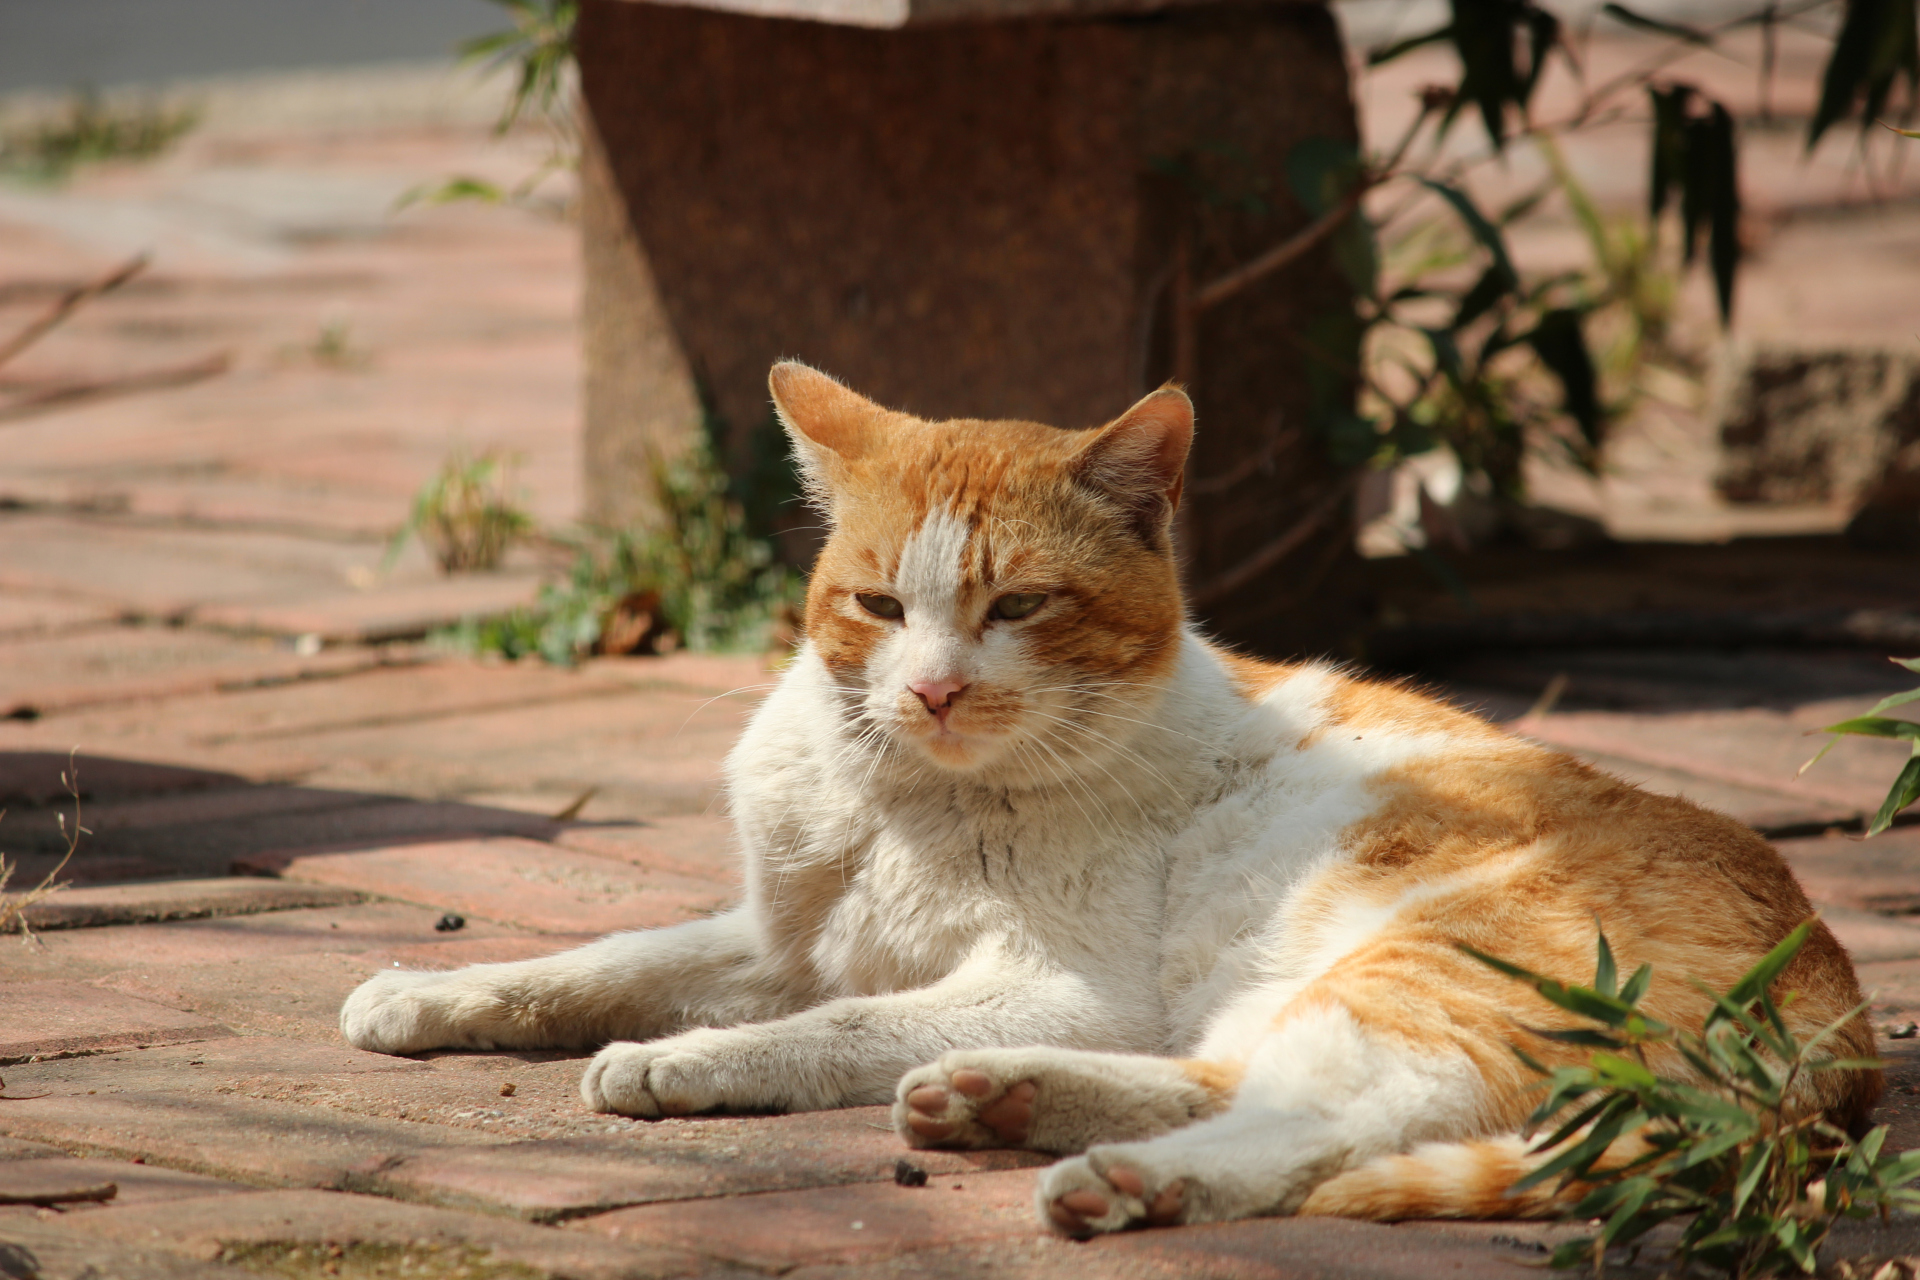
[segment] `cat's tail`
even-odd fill
[[[1531,1143],[1517,1134],[1483,1140],[1424,1144],[1407,1153],[1380,1157],[1337,1175],[1315,1188],[1297,1212],[1308,1216],[1331,1216],[1382,1221],[1430,1218],[1503,1219],[1557,1217],[1591,1188],[1580,1182],[1564,1187],[1557,1176],[1514,1193],[1512,1184],[1559,1153],[1533,1154]],[[1601,1161],[1602,1168],[1629,1162],[1648,1148],[1639,1134],[1628,1134],[1615,1141]]]

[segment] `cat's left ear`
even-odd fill
[[[1098,430],[1073,461],[1080,480],[1116,499],[1135,512],[1145,529],[1159,530],[1179,504],[1194,426],[1193,404],[1180,389],[1168,386],[1149,394],[1112,423]]]

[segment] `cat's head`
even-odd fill
[[[810,582],[805,631],[853,715],[909,752],[949,769],[1045,783],[1080,760],[1104,757],[1152,702],[1175,661],[1183,615],[1170,532],[1193,426],[1191,402],[1179,390],[1160,389],[1101,429],[1065,430],[1020,421],[927,421],[882,408],[805,365],[784,362],[773,369],[770,386],[812,498],[828,519],[829,533]]]

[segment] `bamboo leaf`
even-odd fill
[[[1592,984],[1593,989],[1603,995],[1611,997],[1617,995],[1617,963],[1603,929],[1597,932],[1595,977]]]
[[[1920,740],[1920,722],[1916,722],[1869,715],[1846,720],[1824,728],[1821,732],[1845,735],[1882,737],[1897,739]]]
[[[1621,1000],[1629,1005],[1637,1005],[1644,996],[1650,983],[1652,971],[1651,965],[1643,963],[1628,980],[1620,993]]]
[[[1749,1003],[1770,986],[1774,980],[1792,961],[1804,945],[1815,923],[1811,917],[1799,925],[1787,935],[1743,976],[1727,994],[1725,998],[1730,1004],[1741,1005]]]
[[[1920,741],[1916,741],[1914,752],[1896,779],[1885,800],[1868,827],[1866,835],[1870,837],[1888,829],[1899,812],[1920,798]]]
[[[1541,360],[1562,384],[1563,409],[1575,421],[1588,445],[1598,447],[1604,427],[1603,414],[1599,400],[1597,374],[1582,328],[1582,314],[1574,308],[1559,308],[1545,313],[1527,340]],[[1610,972],[1608,986],[1614,977]]]
[[[1682,83],[1663,89],[1650,85],[1647,90],[1652,103],[1651,176],[1649,186],[1649,217],[1656,225],[1674,189],[1681,185],[1684,170],[1685,126],[1688,105],[1696,90],[1690,85]]]
[[[1495,267],[1503,274],[1509,289],[1519,288],[1519,276],[1513,265],[1502,234],[1484,215],[1465,192],[1454,186],[1421,176],[1419,181],[1447,201],[1476,240],[1488,251]]]
[[[1462,296],[1451,325],[1456,330],[1463,328],[1486,313],[1501,300],[1513,292],[1509,278],[1496,266],[1489,266],[1476,283]]]
[[[1709,261],[1714,279],[1723,326],[1731,322],[1736,272],[1741,255],[1739,228],[1741,205],[1738,176],[1738,148],[1733,117],[1724,105],[1715,101],[1706,127],[1701,132],[1701,145],[1707,150],[1700,163],[1703,173],[1710,175],[1706,206],[1710,227]]]

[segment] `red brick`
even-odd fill
[[[48,633],[70,631],[81,627],[111,623],[117,612],[110,606],[55,597],[0,593],[0,639],[8,640]]]
[[[219,879],[168,881],[153,883],[69,888],[24,910],[29,926],[40,930],[154,922],[252,914],[262,912],[343,905],[361,901],[362,895],[352,890],[270,881],[254,877],[232,877]]]
[[[887,1182],[688,1201],[617,1210],[582,1221],[579,1230],[626,1241],[691,1250],[761,1270],[781,1270],[806,1263],[859,1261],[971,1240],[1038,1235],[1033,1206],[1034,1173],[1019,1171],[936,1179],[923,1188],[904,1188]]]
[[[80,753],[71,757],[66,750],[35,752],[0,749],[0,802],[11,805],[45,806],[53,803],[68,808],[68,790],[60,776],[77,777],[83,795],[89,799],[145,795],[211,788],[229,788],[245,781],[237,775],[161,763]]]
[[[485,1251],[488,1262],[525,1265],[541,1276],[555,1275],[584,1280],[625,1280],[693,1274],[706,1268],[692,1252],[638,1244],[620,1244],[590,1235],[365,1196],[323,1191],[274,1191],[248,1196],[109,1210],[73,1216],[61,1225],[77,1234],[214,1261],[236,1245],[289,1242],[349,1246],[360,1242],[413,1245],[425,1252],[466,1247]]]
[[[95,980],[101,986],[217,1019],[240,1031],[338,1043],[338,1010],[345,997],[380,964],[353,954],[297,953],[251,957],[240,955],[227,961],[148,970],[127,969]]]
[[[4,1138],[0,1138],[0,1161],[28,1160],[63,1155],[61,1149],[45,1144]]]
[[[225,630],[290,635],[316,635],[329,642],[368,643],[420,637],[437,628],[453,625],[463,618],[497,616],[534,601],[542,574],[523,570],[457,576],[327,594],[304,595],[292,601],[215,603],[194,608],[189,616],[195,625]]]
[[[142,925],[116,925],[42,933],[33,947],[0,945],[0,981],[64,977],[94,978],[129,970],[149,972],[181,966],[229,962],[243,964],[265,958],[316,952],[379,954],[368,963],[399,961],[405,966],[448,967],[480,960],[550,953],[561,945],[554,935],[529,934],[473,919],[454,934],[435,931],[442,912],[403,903],[373,902],[338,908],[318,908]],[[248,883],[274,885],[280,882],[251,879]]]
[[[1823,908],[1821,916],[1856,963],[1920,958],[1920,924],[1874,913],[1829,905]]]
[[[110,1201],[99,1203],[116,1206],[139,1205],[206,1196],[251,1193],[255,1189],[215,1178],[148,1165],[109,1160],[59,1157],[0,1163],[0,1197],[20,1200],[112,1184],[118,1189]]]
[[[602,858],[527,840],[499,838],[417,844],[322,854],[263,854],[241,860],[240,869],[348,888],[443,907],[479,917],[551,932],[601,932],[672,924],[715,909],[729,900],[729,891],[708,881],[645,871]]]
[[[276,1079],[306,1083],[363,1075],[433,1075],[432,1068],[423,1061],[370,1053],[343,1045],[323,1044],[266,1036],[233,1036],[224,1039],[42,1061],[6,1068],[18,1093],[51,1093],[65,1097],[124,1092],[203,1092],[231,1096],[251,1085]]]
[[[16,1062],[32,1057],[213,1038],[232,1034],[228,1029],[207,1018],[72,981],[55,981],[0,984],[0,1063]]]
[[[1915,867],[1920,865],[1920,827],[1902,827],[1867,840],[1837,832],[1828,836],[1775,841],[1814,901],[1878,911],[1905,912],[1920,910],[1920,882],[1916,882]]]
[[[909,1152],[893,1134],[883,1107],[769,1117],[706,1117],[639,1124],[585,1113],[576,1098],[559,1100],[585,1131],[614,1128],[619,1135],[523,1143],[506,1148],[429,1151],[403,1161],[384,1173],[380,1186],[403,1198],[504,1212],[535,1220],[566,1218],[624,1205],[891,1180],[896,1161],[904,1158],[935,1175],[963,1180],[977,1173],[1035,1166],[1049,1161],[1031,1153],[999,1151],[971,1153]],[[545,1075],[548,1082],[576,1089],[581,1061]],[[509,1074],[519,1081],[534,1073],[524,1069]]]
[[[1805,734],[1850,712],[1824,702],[1785,713],[1755,708],[1652,716],[1628,713],[1584,712],[1558,713],[1516,726],[1521,732],[1557,746],[1629,760],[1713,782],[1778,793],[1810,806],[1847,813],[1872,812],[1879,804],[1905,753],[1897,744],[1874,741],[1845,742],[1813,770],[1797,777],[1800,768],[1818,749],[1823,739]]]
[[[370,668],[385,660],[376,651],[336,650],[305,657],[263,641],[249,641],[166,627],[120,627],[56,637],[14,641],[0,646],[0,716],[29,714],[43,716],[89,706],[132,702]]]
[[[254,1099],[216,1091],[79,1092],[8,1103],[0,1108],[0,1134],[53,1144],[84,1154],[130,1159],[257,1185],[340,1187],[359,1186],[393,1162],[432,1147],[497,1141],[484,1134],[442,1126],[401,1122],[342,1114],[323,1107]]]
[[[32,1269],[14,1272],[43,1280],[245,1280],[254,1273],[214,1263],[197,1261],[147,1247],[122,1245],[73,1232],[63,1218],[43,1222],[32,1209],[0,1210],[0,1254],[0,1258],[24,1262]]]
[[[702,814],[660,817],[633,824],[580,825],[566,828],[555,837],[555,843],[583,852],[611,858],[654,870],[734,884],[740,878],[731,822],[722,816]]]

